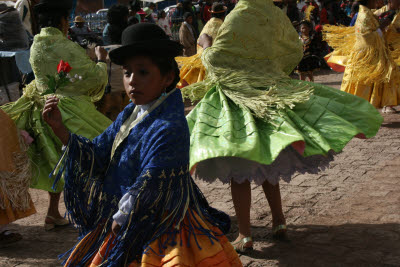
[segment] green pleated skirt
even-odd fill
[[[314,92],[308,101],[296,105],[293,109],[279,110],[268,120],[257,119],[246,107],[240,107],[227,98],[222,91],[215,87],[209,90],[205,96],[187,116],[191,136],[190,159],[190,168],[195,171],[195,177],[211,182],[217,178],[228,183],[232,178],[241,183],[245,179],[261,184],[267,179],[274,184],[278,182],[280,178],[290,182],[290,177],[295,171],[306,172],[315,172],[324,167],[329,166],[329,162],[333,159],[333,154],[340,152],[353,137],[371,138],[375,136],[381,125],[383,118],[373,106],[363,99],[341,91],[319,84],[310,83],[314,88]]]

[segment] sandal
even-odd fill
[[[8,230],[6,230],[0,233],[0,247],[4,247],[11,244],[19,241],[22,240],[22,236],[21,234],[12,232]]]
[[[234,248],[236,252],[243,254],[247,253],[253,250],[253,246],[249,247],[245,247],[246,244],[250,242],[253,242],[252,237],[246,237],[236,242],[230,244],[234,247]]]
[[[45,231],[49,231],[57,227],[58,226],[66,226],[70,224],[71,223],[67,220],[63,218],[57,219],[51,216],[46,216],[46,219],[48,219],[52,221],[53,222],[49,223],[45,222],[44,229],[45,227]]]
[[[272,228],[273,233],[272,238],[279,241],[284,241],[286,242],[290,241],[290,240],[287,234],[287,226],[284,224],[282,224]]]
[[[393,114],[397,113],[396,109],[392,108],[394,107],[389,106],[385,106],[382,110],[383,113],[389,114]]]

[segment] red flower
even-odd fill
[[[69,62],[63,62],[65,61],[61,60],[57,67],[57,72],[60,73],[60,72],[69,73],[72,69],[72,67],[67,63]]]

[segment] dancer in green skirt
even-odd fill
[[[326,86],[292,79],[288,76],[302,58],[302,45],[295,30],[286,16],[279,8],[275,7],[272,0],[241,0],[232,12],[228,15],[212,45],[209,37],[201,35],[203,49],[202,60],[207,70],[207,76],[205,80],[182,89],[184,96],[194,101],[201,100],[187,117],[191,135],[190,166],[196,177],[211,182],[218,179],[225,183],[231,183],[232,197],[239,225],[239,235],[233,244],[237,250],[243,252],[252,249],[252,243],[250,227],[251,181],[262,186],[271,208],[273,224],[273,236],[279,239],[287,239],[285,218],[282,209],[279,182],[282,179],[288,183],[295,172],[315,173],[328,166],[333,157],[333,153],[340,152],[353,137],[371,138],[376,134],[383,119],[371,104],[360,98]]]
[[[63,120],[69,131],[92,139],[104,131],[112,122],[98,111],[92,103],[101,99],[107,82],[107,68],[106,63],[95,63],[87,56],[85,50],[75,43],[67,39],[68,21],[69,10],[72,6],[72,0],[42,0],[35,7],[35,12],[40,29],[40,34],[36,35],[31,50],[30,62],[36,78],[25,88],[23,96],[16,102],[7,104],[1,107],[11,118],[16,124],[18,128],[26,131],[35,139],[29,148],[28,154],[32,162],[33,175],[30,187],[48,191],[50,202],[45,222],[45,229],[49,230],[58,225],[65,225],[69,222],[61,217],[58,207],[59,199],[65,182],[61,181],[53,187],[54,180],[48,177],[60,159],[62,144],[42,118],[41,114],[47,97],[42,95],[48,88],[48,79],[57,73],[60,60],[67,61],[72,69],[69,73],[72,81],[60,88],[55,92],[60,101],[60,109],[63,115]],[[105,61],[108,53],[103,49],[97,48],[97,53],[99,60]]]

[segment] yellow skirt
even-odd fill
[[[341,86],[341,90],[346,92],[360,97],[366,100],[376,108],[381,108],[385,106],[396,106],[400,104],[400,85],[396,78],[388,82],[384,82],[368,84],[365,84],[360,81],[354,81],[354,82],[346,80],[346,76],[345,75]]]
[[[184,267],[194,267],[198,266],[205,267],[209,266],[218,267],[240,267],[242,264],[235,250],[228,240],[218,228],[212,226],[197,216],[196,218],[202,227],[210,229],[219,234],[217,237],[218,242],[214,241],[212,244],[207,236],[200,234],[196,235],[197,244],[194,238],[190,238],[190,244],[187,243],[188,232],[182,230],[181,235],[176,235],[176,241],[177,245],[168,247],[160,252],[159,249],[159,239],[150,244],[150,248],[147,253],[143,254],[141,262],[134,261],[128,264],[129,267],[171,267],[175,266]],[[73,260],[83,258],[94,239],[102,232],[101,227],[98,228],[83,238],[72,253],[67,261],[66,265]],[[111,232],[99,249],[97,253],[85,266],[96,267],[100,266],[109,256],[106,252],[110,252],[115,237]],[[165,241],[167,235],[161,237],[161,242]],[[186,217],[183,224],[188,223],[188,218]],[[198,249],[198,243],[201,249]],[[180,243],[182,239],[182,246]]]

